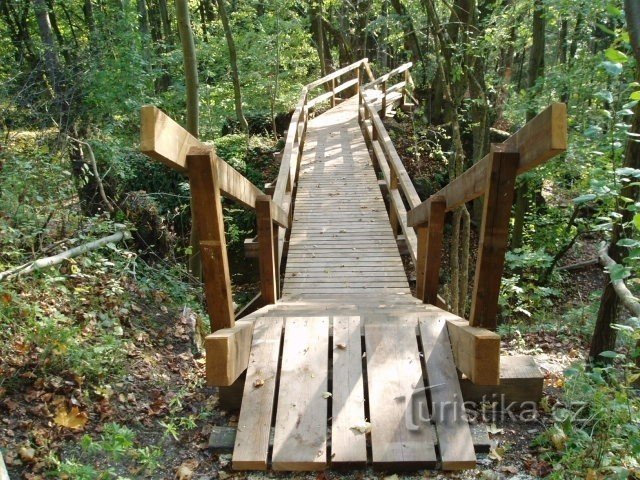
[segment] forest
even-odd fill
[[[216,388],[206,387],[202,340],[209,331],[188,178],[140,153],[140,112],[143,105],[155,105],[216,151],[218,156],[260,188],[276,179],[288,127],[303,85],[366,57],[376,77],[410,61],[416,108],[385,117],[384,123],[422,201],[451,182],[554,101],[568,105],[568,148],[563,154],[518,177],[500,293],[497,332],[507,353],[533,355],[546,377],[536,423],[492,422],[487,426],[493,445],[472,472],[441,474],[443,478],[620,478],[640,478],[640,280],[640,2],[636,0],[127,0],[0,0],[0,422],[0,479],[246,478],[230,469],[231,454],[209,451],[208,440],[214,426],[237,426],[239,412],[223,408]],[[482,214],[482,199],[475,199],[446,216],[440,293],[454,314],[468,319]],[[256,215],[224,199],[224,219],[235,306],[240,309],[260,291],[257,259],[245,257],[245,243],[256,236]],[[372,471],[343,473],[326,472],[302,478],[399,478]],[[415,271],[406,270],[414,287]]]

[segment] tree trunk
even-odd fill
[[[149,21],[147,8],[146,4],[146,0],[137,0],[138,15],[139,29],[143,36],[148,35],[149,31]]]
[[[411,60],[415,63],[421,62],[424,67],[424,59],[419,42],[411,16],[408,13],[401,0],[391,0],[391,4],[397,14],[400,18],[401,25],[403,26],[403,30],[405,49],[411,52]]]
[[[590,360],[602,362],[608,360],[598,356],[604,351],[615,348],[616,330],[610,327],[615,322],[620,301],[610,281],[605,288],[602,294],[589,354]],[[616,263],[621,264],[628,253],[628,249],[616,245],[621,238],[630,237],[633,232],[633,226],[628,226],[635,213],[621,205],[618,212],[623,216],[614,225],[611,237],[611,245],[608,254]],[[630,40],[636,62],[636,79],[640,82],[640,3],[636,0],[625,0],[625,13],[630,36]],[[640,143],[633,141],[633,137],[628,137],[625,153],[623,167],[636,169],[640,168]],[[633,182],[624,185],[621,191],[621,197],[639,201],[640,188]],[[635,108],[630,133],[640,134],[640,103]]]
[[[158,4],[161,23],[162,25],[164,40],[166,44],[173,45],[173,33],[166,0],[159,0]]]
[[[543,0],[535,0],[535,6],[533,14],[533,42],[529,54],[528,77],[528,95],[530,102],[530,106],[527,110],[526,116],[526,120],[529,121],[536,116],[537,112],[536,108],[531,104],[536,95],[539,91],[538,83],[540,78],[544,78],[545,29],[546,27],[545,12],[545,8]],[[520,182],[516,190],[515,199],[514,225],[511,242],[511,247],[515,249],[523,247],[524,224],[526,215],[530,209],[531,199],[536,197],[525,176]]]
[[[50,84],[57,101],[59,101],[61,92],[62,82],[60,64],[58,53],[51,24],[48,7],[45,0],[34,0],[34,7],[40,35],[44,48],[45,65]]]
[[[243,113],[242,98],[239,73],[237,63],[237,53],[225,5],[224,0],[216,0],[217,2],[218,10],[225,34],[229,52],[230,64],[234,90],[235,110],[238,123],[243,132],[248,132],[248,125]]]
[[[332,61],[329,48],[327,44],[323,26],[322,15],[322,0],[314,0],[309,3],[309,8],[308,13],[310,22],[312,38],[316,47],[317,52],[321,69],[321,77],[326,75],[332,71]]]
[[[176,13],[183,53],[185,76],[187,112],[187,130],[195,137],[199,137],[199,109],[198,86],[198,76],[195,44],[191,26],[189,13],[188,0],[176,0]],[[189,268],[192,275],[196,278],[201,278],[202,271],[202,267],[196,223],[194,215],[194,210],[192,204],[191,213],[191,233],[190,237],[191,253],[189,260]]]

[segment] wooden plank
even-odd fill
[[[251,351],[245,384],[232,461],[233,468],[237,470],[266,470],[267,466],[269,442],[275,394],[283,319],[262,317],[256,320]]]
[[[426,232],[426,239],[423,281],[423,288],[422,292],[417,292],[419,297],[426,303],[436,305],[439,283],[439,278],[442,253],[442,245],[444,228],[445,208],[446,204],[443,198],[435,199],[430,205],[431,220]]]
[[[503,146],[493,146],[489,160],[490,164],[485,194],[475,273],[474,284],[469,322],[471,326],[487,328],[494,331],[497,327],[498,303],[500,289],[509,234],[509,225],[515,189],[516,171],[519,161],[519,153],[506,151]]]
[[[328,389],[328,369],[329,319],[325,317],[291,318],[286,319],[275,429],[272,466],[274,470],[298,471],[321,470],[327,466],[327,415],[329,398],[323,398]]]
[[[363,425],[365,420],[363,375],[362,370],[362,357],[360,317],[333,317],[333,371],[331,437],[331,465],[356,467],[366,465],[367,460],[366,441],[366,436],[352,428],[356,425]]]
[[[206,372],[207,386],[228,386],[233,384],[246,369],[249,359],[250,349],[253,327],[253,322],[248,320],[238,320],[233,327],[219,330],[209,335],[205,339],[206,361]]]
[[[458,381],[458,377],[451,350],[445,320],[437,317],[419,321],[420,336],[429,383],[433,418],[437,429],[442,470],[458,470],[475,468],[476,460],[473,441],[465,413],[464,402]]]
[[[222,207],[217,175],[217,159],[211,151],[201,151],[187,156],[187,161],[192,199],[192,205],[196,222],[202,262],[205,294],[212,333],[219,329],[233,327],[234,323],[234,314],[229,265],[227,254]]]
[[[267,195],[257,197],[256,204],[257,226],[259,246],[259,265],[261,285],[261,294],[266,304],[271,304],[276,302],[278,297],[278,284],[279,268],[277,268],[277,232],[274,232],[270,206],[271,204],[271,198]]]
[[[565,151],[567,146],[567,130],[566,105],[562,103],[553,103],[502,144],[516,149],[520,156],[517,173],[518,175],[526,172],[555,156]],[[434,195],[446,197],[447,211],[453,210],[459,206],[483,195],[486,187],[486,179],[490,170],[490,153]],[[428,199],[408,212],[408,222],[410,226],[416,226],[428,223],[429,219],[428,204]]]
[[[416,325],[410,324],[365,325],[364,330],[366,349],[372,456],[374,468],[391,468],[396,469],[431,468],[435,466],[436,457],[433,439],[428,428],[409,429],[412,423],[407,421],[407,412],[415,406],[414,402],[426,403],[422,373],[416,337]]]

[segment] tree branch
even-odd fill
[[[618,297],[623,305],[636,317],[640,317],[640,303],[626,286],[623,280],[614,280],[611,278],[612,285]],[[598,255],[601,264],[609,269],[618,264],[608,255],[609,245],[605,245],[602,249],[599,250]]]
[[[18,275],[24,275],[40,269],[59,264],[66,259],[73,258],[90,251],[95,250],[110,243],[118,242],[129,237],[129,232],[123,230],[97,240],[75,247],[53,256],[43,258],[5,271],[0,273],[0,282]]]

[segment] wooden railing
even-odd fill
[[[418,256],[416,264],[417,286],[417,297],[428,303],[435,303],[438,291],[443,229],[445,213],[454,210],[467,202],[484,195],[483,211],[469,322],[470,326],[496,330],[499,292],[508,239],[510,218],[516,177],[565,151],[567,146],[567,129],[566,104],[554,103],[501,144],[492,144],[490,153],[442,189],[418,205],[410,205],[411,210],[407,213],[407,226],[416,228],[418,239]]]
[[[407,98],[412,99],[414,106],[418,103],[411,93],[410,89],[414,88],[414,83],[410,73],[410,69],[413,65],[411,61],[402,65],[374,80],[368,83],[363,85],[362,90],[366,90],[374,88],[380,90],[382,94],[380,115],[383,119],[386,115],[389,102],[389,96],[395,92],[401,92],[401,105],[404,106],[408,103]],[[390,78],[403,74],[403,80],[388,87]]]
[[[244,369],[242,355],[246,356],[244,351],[235,351],[243,338],[251,334],[250,326],[236,323],[232,297],[231,280],[226,244],[221,195],[231,199],[243,206],[256,211],[261,255],[260,268],[262,301],[275,302],[278,294],[279,278],[277,230],[289,228],[288,212],[232,167],[217,156],[213,147],[202,143],[155,106],[143,106],[141,112],[141,151],[173,169],[188,175],[191,192],[193,213],[198,236],[203,271],[204,289],[211,329],[216,334],[211,338],[207,337],[206,347],[217,354],[207,356],[207,376],[210,383],[216,385],[231,385]]]

